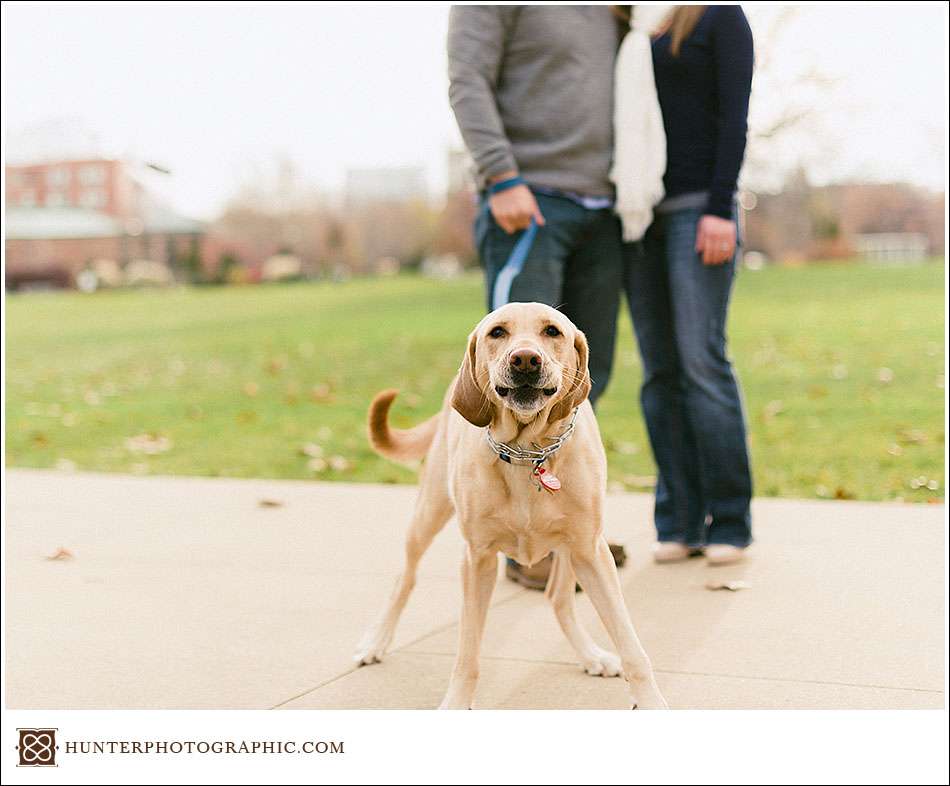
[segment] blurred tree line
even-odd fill
[[[472,242],[472,223],[475,211],[475,194],[464,188],[448,194],[439,204],[422,198],[338,200],[299,185],[289,162],[281,162],[275,183],[262,179],[254,186],[245,186],[229,203],[218,218],[210,224],[201,246],[202,276],[205,281],[254,281],[271,278],[336,278],[418,268],[426,257],[452,255],[463,267],[476,262]],[[282,267],[275,260],[284,260]]]

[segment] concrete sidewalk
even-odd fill
[[[459,535],[452,522],[430,548],[389,657],[382,664],[354,670],[349,658],[364,628],[379,610],[398,571],[415,488],[288,481],[151,478],[13,470],[7,473],[6,547],[7,703],[10,708],[433,708],[439,703],[451,670],[457,632]],[[624,493],[608,497],[607,533],[632,555],[621,576],[631,613],[673,708],[943,708],[945,506],[757,500],[754,511],[757,542],[746,565],[711,569],[701,561],[658,567],[649,559],[651,497]],[[489,615],[476,705],[483,708],[624,708],[626,695],[620,680],[589,677],[580,672],[543,596],[500,580]],[[737,592],[705,590],[707,579],[743,579],[750,587]],[[586,598],[579,603],[584,622],[604,646],[606,638]],[[49,560],[61,548],[73,556]]]

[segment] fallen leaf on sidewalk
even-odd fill
[[[259,507],[270,508],[282,507],[284,503],[281,501],[273,499],[265,499],[267,498],[259,500]]]
[[[60,547],[62,548],[57,549],[55,553],[44,558],[49,561],[62,561],[71,559],[75,556],[68,549]]]
[[[710,580],[705,585],[706,589],[713,591],[720,590],[728,590],[733,592],[749,588],[750,585],[746,582],[741,580],[725,581]]]

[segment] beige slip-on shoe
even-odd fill
[[[745,557],[745,549],[734,546],[725,544],[711,544],[706,547],[705,552],[707,559],[708,565],[731,565],[742,561]]]

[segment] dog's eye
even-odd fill
[[[545,328],[544,333],[548,336],[552,337],[556,337],[562,335],[558,328],[552,325],[550,325]]]
[[[489,331],[489,336],[496,339],[501,338],[506,335],[506,331],[502,326],[498,326]]]

